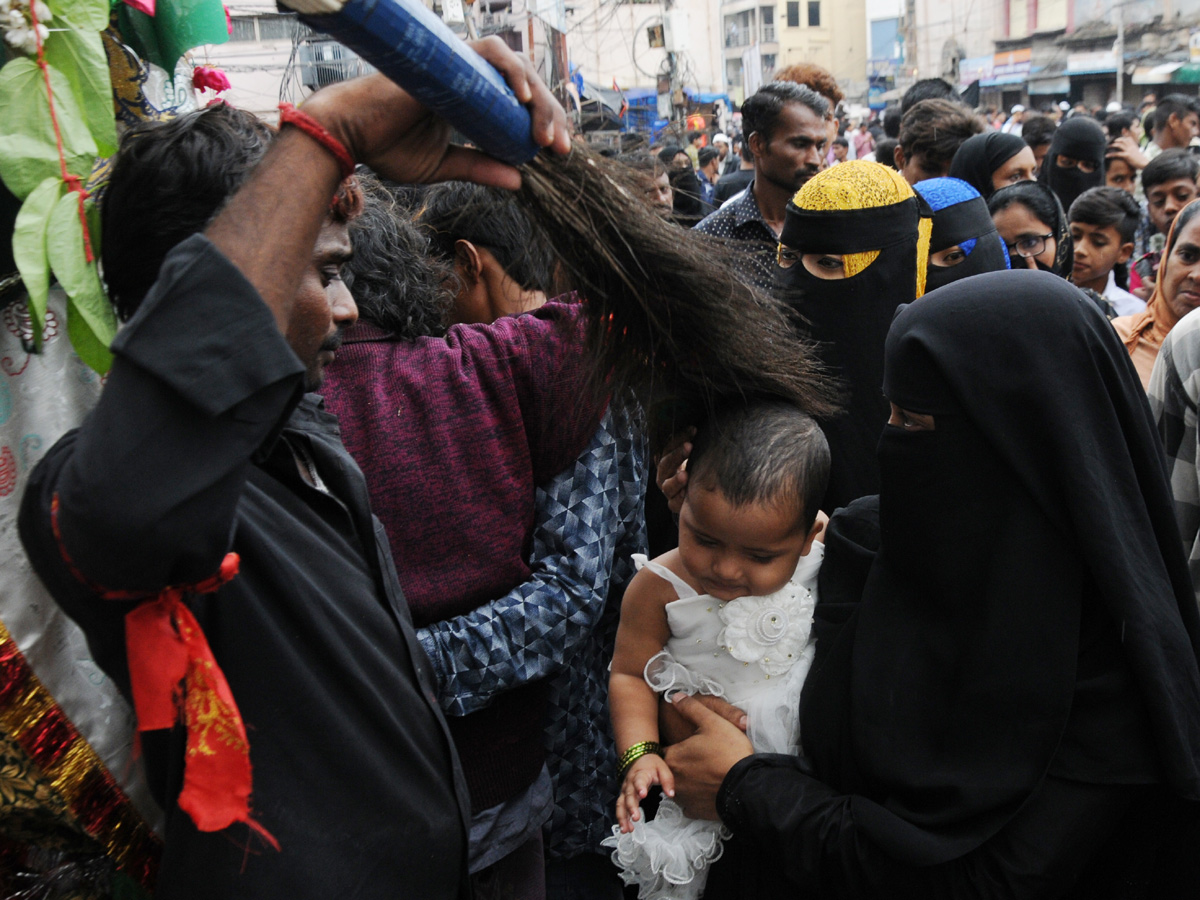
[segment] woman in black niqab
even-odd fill
[[[871,501],[862,501],[835,517],[829,528],[817,610],[817,655],[802,698],[802,736],[807,758],[751,755],[727,771],[716,808],[734,834],[743,880],[756,883],[741,896],[816,887],[818,896],[1063,896],[1093,862],[1132,808],[1168,791],[1188,801],[1200,801],[1200,621],[1173,515],[1164,457],[1135,371],[1111,327],[1069,284],[1044,272],[997,272],[953,283],[900,310],[887,338],[884,391],[896,408],[879,446],[881,474],[877,536],[870,540]],[[690,795],[689,771],[669,756],[679,797]]]
[[[1019,136],[1000,132],[991,132],[973,136],[963,143],[955,154],[948,175],[965,181],[977,190],[985,200],[995,192],[994,175],[1009,160],[1028,149],[1028,145]]]
[[[1105,134],[1099,123],[1089,117],[1081,116],[1066,121],[1056,130],[1041,170],[1039,181],[1052,189],[1058,197],[1064,210],[1068,212],[1075,199],[1086,190],[1105,184],[1105,155],[1107,143]],[[1065,167],[1059,162],[1068,162]]]

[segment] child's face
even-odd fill
[[[1168,234],[1175,217],[1181,209],[1197,197],[1197,185],[1192,179],[1184,177],[1157,184],[1146,191],[1148,214],[1157,231],[1164,235]]]
[[[679,550],[683,566],[698,584],[700,591],[726,601],[745,596],[767,595],[781,589],[793,574],[799,559],[809,551],[816,529],[806,533],[800,525],[801,511],[795,508],[761,503],[733,506],[719,489],[711,489],[690,484],[680,513]]]
[[[1127,261],[1133,250],[1132,242],[1123,243],[1115,226],[1098,226],[1074,221],[1069,224],[1074,246],[1074,256],[1073,283],[1083,285],[1103,279],[1107,280],[1109,272],[1118,263]]]
[[[1122,159],[1109,159],[1106,171],[1106,186],[1121,189],[1133,194],[1136,183],[1136,178],[1135,174],[1127,162]]]

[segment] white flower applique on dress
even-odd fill
[[[812,624],[815,598],[811,589],[791,581],[779,591],[766,597],[746,596],[726,603],[719,610],[719,616],[725,627],[716,638],[734,658],[740,661],[757,664],[767,677],[782,675],[793,666],[807,644]]]
[[[665,605],[671,636],[665,648],[646,663],[645,679],[658,693],[681,691],[719,696],[748,713],[748,735],[757,752],[799,753],[799,698],[814,652],[811,634],[817,575],[823,556],[823,545],[815,542],[809,554],[801,559],[791,579],[780,591],[765,597],[749,596],[726,602],[697,592],[672,572],[642,556],[633,556],[638,569],[646,566],[673,585],[680,598]],[[688,819],[673,800],[663,797],[654,820],[638,819],[631,834],[621,834],[618,825],[602,845],[613,848],[612,858],[626,884],[638,884],[640,900],[695,900],[702,895],[711,864],[720,858],[728,831],[721,823]]]

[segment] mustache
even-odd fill
[[[319,348],[319,352],[335,352],[339,349],[343,342],[343,336],[342,329],[340,328],[325,339]]]

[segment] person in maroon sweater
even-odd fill
[[[604,405],[585,385],[578,308],[553,302],[535,314],[500,318],[492,325],[453,326],[446,334],[406,295],[404,315],[372,314],[374,291],[353,275],[352,290],[364,300],[364,319],[349,331],[325,387],[326,403],[339,419],[345,444],[365,473],[374,506],[396,551],[398,573],[417,629],[472,613],[534,576],[531,558],[536,489],[574,463],[596,431]],[[549,808],[538,799],[546,794],[544,735],[548,683],[544,679],[534,679],[498,694],[488,707],[449,719],[472,798],[472,872],[478,894],[503,883],[518,897],[542,897],[542,847],[538,827]],[[368,190],[368,207],[357,234],[353,272],[387,272],[390,260],[405,258],[405,272],[390,280],[420,279],[429,262],[415,258],[405,223],[391,222],[384,191]],[[469,191],[462,186],[459,207],[515,205],[508,196]],[[501,272],[475,282],[503,292],[510,279]],[[509,208],[503,232],[521,231],[521,211]],[[549,281],[549,272],[540,270],[522,273],[522,281]],[[504,298],[498,296],[474,308],[503,308]],[[395,289],[383,286],[392,307],[400,303]],[[405,290],[409,296],[421,292],[414,283]],[[531,840],[512,840],[531,831]]]

